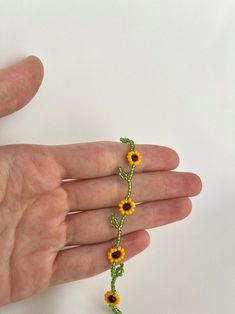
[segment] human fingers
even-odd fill
[[[153,228],[171,223],[182,219],[189,215],[193,205],[188,197],[174,199],[157,201],[140,204],[136,206],[134,214],[126,218],[122,231],[123,234],[127,234],[139,230]],[[67,234],[66,245],[79,245],[97,243],[104,241],[110,240],[116,237],[116,229],[113,228],[110,223],[111,213],[111,208],[105,208],[101,209],[88,211],[76,214],[66,216]]]
[[[43,66],[41,62],[36,56],[30,56],[25,59],[9,67],[0,70],[0,117],[10,114],[20,109],[27,104],[36,93],[40,86],[43,76]]]
[[[201,180],[196,174],[188,172],[164,171],[155,171],[157,172],[137,173],[133,176],[132,198],[136,202],[143,202],[187,196],[195,196],[201,191]],[[85,210],[108,207],[114,207],[124,198],[127,188],[126,182],[116,175],[107,177],[85,180],[77,180],[64,182],[62,185],[63,189],[67,192],[69,206],[71,210]]]
[[[57,163],[61,168],[61,175],[63,179],[82,179],[100,177],[116,174],[119,166],[127,169],[129,165],[126,156],[130,148],[126,144],[108,141],[99,141],[95,142],[64,145],[47,146],[47,148],[51,153]],[[146,144],[139,145],[135,147],[143,157],[141,162],[136,169],[136,172],[140,172],[160,170],[171,170],[176,168],[179,162],[179,158],[176,152],[170,148],[162,146]]]
[[[77,247],[63,250],[59,252],[55,260],[53,268],[53,274],[51,278],[50,285],[55,285],[90,277],[96,275],[109,269],[110,264],[107,258],[107,251],[114,245],[112,241],[109,241],[100,243],[88,245],[84,245]],[[125,248],[125,261],[129,260],[132,257],[144,250],[148,246],[150,242],[150,238],[148,232],[144,230],[134,232],[123,236],[121,245]]]

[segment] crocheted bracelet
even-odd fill
[[[116,264],[123,260],[125,256],[125,249],[120,246],[121,242],[122,234],[122,230],[124,222],[127,216],[133,214],[135,210],[136,205],[131,198],[132,186],[132,179],[134,172],[136,166],[140,164],[141,160],[141,156],[139,152],[135,150],[135,146],[134,141],[127,138],[119,138],[122,143],[130,143],[130,150],[127,155],[127,159],[131,167],[129,174],[123,170],[121,166],[118,169],[118,175],[127,182],[128,186],[128,190],[125,198],[118,205],[121,216],[120,220],[116,218],[114,211],[112,210],[111,218],[110,221],[113,228],[117,229],[117,238],[115,244],[107,253],[107,257],[111,265],[111,289],[105,293],[104,298],[113,313],[118,314],[122,314],[122,313],[117,306],[120,302],[120,295],[117,293],[115,285],[117,278],[123,275],[124,271],[124,262],[117,266]]]

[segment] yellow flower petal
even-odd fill
[[[134,165],[136,166],[140,164],[142,158],[139,152],[137,151],[130,151],[129,153],[128,151],[127,158],[127,159],[130,165]]]
[[[108,259],[111,263],[116,263],[122,260],[125,256],[125,252],[124,248],[123,248],[120,246],[112,248],[111,248],[108,253],[107,255]],[[113,256],[113,252],[114,254],[115,252],[119,252],[120,254],[118,255],[121,255],[115,258],[115,256]]]
[[[125,199],[120,202],[118,206],[119,206],[119,210],[122,215],[129,215],[133,213],[135,209],[136,205],[132,199],[130,198],[126,199]],[[125,204],[126,204],[130,205],[125,209]]]
[[[104,296],[104,300],[109,304],[114,305],[116,305],[120,303],[120,296],[116,293],[111,292],[113,291],[107,291]]]

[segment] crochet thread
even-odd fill
[[[131,166],[129,173],[124,171],[125,170],[121,167],[118,168],[118,174],[121,178],[127,182],[128,189],[125,198],[118,204],[121,215],[120,221],[115,215],[114,209],[112,211],[110,220],[111,226],[117,230],[117,238],[114,247],[110,249],[107,253],[107,257],[111,265],[111,290],[105,293],[104,298],[112,312],[116,314],[123,314],[117,306],[120,302],[120,297],[116,290],[116,282],[117,278],[123,276],[124,272],[124,263],[116,264],[125,258],[125,249],[121,246],[122,234],[122,230],[125,220],[127,216],[133,214],[136,206],[134,202],[131,198],[132,186],[132,180],[134,173],[135,167],[140,164],[142,158],[139,152],[135,150],[135,146],[134,141],[127,138],[120,138],[121,143],[129,143],[130,147],[130,150],[127,155],[127,160]]]

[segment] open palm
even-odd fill
[[[126,158],[128,146],[121,143],[102,141],[98,142],[51,146],[28,144],[5,145],[0,147],[0,246],[1,250],[0,263],[0,305],[17,301],[28,297],[53,285],[93,276],[108,269],[110,265],[106,257],[106,252],[113,245],[116,232],[109,222],[112,210],[126,194],[126,185],[117,174],[118,166],[128,169]],[[149,245],[149,236],[146,229],[176,221],[187,216],[191,210],[191,203],[188,197],[198,194],[201,189],[201,182],[198,176],[192,173],[170,171],[178,166],[179,158],[172,149],[161,146],[144,144],[135,146],[142,156],[142,162],[137,168],[133,181],[132,198],[138,203],[135,214],[126,220],[123,230],[122,244],[126,252],[126,260],[137,254]],[[43,75],[43,66],[37,57],[29,57],[20,63],[0,71],[0,117],[9,114],[23,107],[33,96],[39,88]]]

